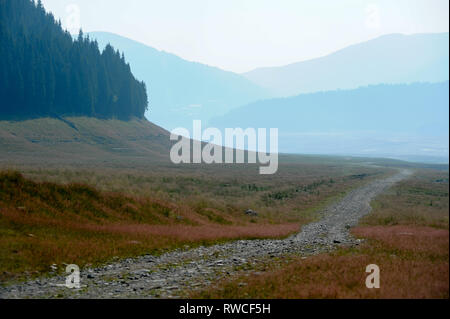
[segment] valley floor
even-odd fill
[[[297,163],[281,163],[279,173],[273,176],[259,176],[256,167],[241,166],[225,167],[212,165],[175,167],[148,165],[142,168],[118,167],[75,167],[71,166],[55,167],[44,167],[39,162],[32,166],[15,166],[0,173],[0,281],[4,284],[64,272],[66,264],[77,264],[82,268],[97,267],[109,261],[129,258],[148,254],[159,255],[187,245],[191,247],[208,246],[231,240],[274,238],[284,238],[299,231],[300,227],[317,219],[317,210],[342,197],[350,190],[392,173],[391,169],[342,162],[333,159],[297,158]],[[256,214],[245,214],[251,208]]]
[[[409,178],[398,183],[372,201],[373,211],[362,219],[357,227],[350,231],[355,238],[361,238],[361,244],[353,247],[343,247],[335,251],[310,257],[293,257],[282,262],[267,264],[256,267],[251,274],[242,274],[232,279],[223,280],[212,287],[191,293],[189,297],[200,298],[273,298],[292,299],[317,298],[449,298],[449,217],[448,174],[434,171],[419,171]],[[367,289],[365,283],[367,275],[366,268],[370,264],[378,264],[380,271],[380,289]]]
[[[330,251],[341,246],[358,246],[361,242],[350,235],[349,229],[357,224],[359,219],[370,212],[370,201],[379,194],[411,174],[407,169],[393,176],[375,180],[348,193],[345,197],[322,210],[320,220],[303,227],[300,233],[283,240],[243,240],[207,247],[202,246],[194,249],[179,249],[159,257],[148,255],[134,259],[127,259],[98,268],[87,268],[82,271],[82,288],[76,291],[57,287],[65,281],[65,276],[56,276],[48,278],[42,278],[22,284],[4,287],[0,290],[2,298],[51,298],[55,297],[68,298],[146,298],[183,296],[189,291],[202,291],[218,280],[236,276],[240,272],[258,267],[258,265],[283,263],[299,255],[303,257]],[[236,298],[246,298],[248,294],[239,294],[243,290],[235,288]]]
[[[267,290],[257,278],[285,277],[272,271],[278,267],[288,278],[282,285],[289,290],[291,277],[298,278],[290,268],[297,260],[307,273],[318,278],[314,285],[326,292],[329,279],[322,274],[321,258],[328,258],[330,267],[345,265],[348,260],[335,258],[347,250],[346,246],[353,245],[366,249],[372,240],[358,242],[348,233],[360,217],[368,213],[370,200],[397,180],[391,177],[400,170],[411,170],[415,175],[393,187],[398,194],[382,195],[373,202],[374,212],[362,220],[370,226],[391,225],[436,227],[447,231],[448,247],[448,166],[414,164],[394,160],[344,157],[280,155],[279,171],[274,175],[259,175],[256,165],[174,165],[167,160],[170,147],[167,132],[145,121],[134,120],[129,122],[83,118],[66,118],[64,122],[56,119],[40,119],[18,122],[0,121],[0,293],[0,297],[41,297],[146,298],[190,296],[199,297],[301,297],[305,295],[287,292],[277,293],[278,285],[267,282],[273,290]],[[64,283],[68,263],[81,267],[82,289],[74,291],[56,286]],[[405,279],[414,281],[417,276],[439,285],[446,273],[437,278],[426,277],[418,267],[418,272]],[[352,230],[355,236],[367,238],[384,233],[377,228],[360,234],[358,227]],[[431,252],[422,258],[434,258],[448,268],[448,255]],[[307,295],[314,297],[343,297],[346,293],[336,292]],[[445,246],[445,233],[436,232],[436,242]],[[424,242],[413,240],[414,252],[420,250]],[[318,259],[318,272],[312,271],[309,265]],[[292,279],[292,283],[307,291],[312,290]],[[417,223],[432,219],[433,225]],[[422,230],[417,233],[421,241],[425,234]],[[355,288],[355,282],[343,283]],[[245,214],[249,208],[256,214]],[[400,232],[417,234],[409,230]]]

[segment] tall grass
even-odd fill
[[[448,172],[423,170],[416,173],[412,178],[400,183],[390,190],[375,199],[373,212],[363,219],[360,226],[352,230],[355,237],[368,239],[363,245],[355,248],[343,248],[333,253],[303,259],[294,257],[288,264],[274,263],[268,266],[257,274],[244,274],[230,280],[224,281],[209,289],[191,293],[191,297],[198,298],[332,298],[449,298],[449,223]],[[367,289],[365,285],[366,274],[365,269],[368,264],[378,264],[381,272],[381,289]]]
[[[82,266],[89,263],[102,263],[114,257],[128,257],[150,253],[157,253],[185,245],[209,244],[232,239],[273,238],[283,237],[297,231],[302,225],[315,219],[316,208],[386,171],[380,169],[305,163],[307,164],[286,164],[276,176],[260,176],[248,167],[175,167],[152,169],[150,165],[147,170],[132,168],[93,168],[25,166],[19,169],[0,172],[0,274],[2,281],[34,272],[45,273],[53,263],[74,263]],[[245,211],[250,208],[258,212],[258,216],[246,216]],[[362,181],[353,177],[362,174],[368,175]]]

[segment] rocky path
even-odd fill
[[[214,246],[191,249],[177,250],[158,257],[149,255],[125,260],[94,269],[82,269],[81,274],[81,289],[69,289],[61,286],[65,283],[65,276],[37,279],[20,285],[0,287],[0,298],[162,298],[178,298],[185,289],[203,288],[220,279],[233,274],[263,260],[295,254],[310,255],[328,251],[340,245],[356,245],[360,243],[350,235],[349,229],[357,224],[359,219],[370,212],[370,201],[377,195],[397,182],[407,177],[411,172],[404,170],[393,176],[374,181],[347,194],[344,198],[321,211],[321,220],[304,226],[300,233],[283,240],[242,240]]]

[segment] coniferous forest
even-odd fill
[[[126,119],[133,117],[143,117],[148,105],[145,83],[135,79],[124,56],[109,45],[101,52],[96,41],[92,41],[81,32],[75,41],[70,34],[62,29],[60,21],[56,21],[51,13],[46,13],[40,0],[36,3],[31,0],[0,0],[0,118],[15,118],[68,115]]]

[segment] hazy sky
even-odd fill
[[[86,31],[109,31],[141,42],[158,49],[173,53],[188,60],[196,61],[236,72],[245,72],[258,67],[283,65],[325,55],[341,48],[385,34],[394,33],[413,33],[448,32],[449,20],[449,0],[278,0],[65,0],[42,0],[46,9],[53,12],[67,28],[74,32],[79,24]]]

